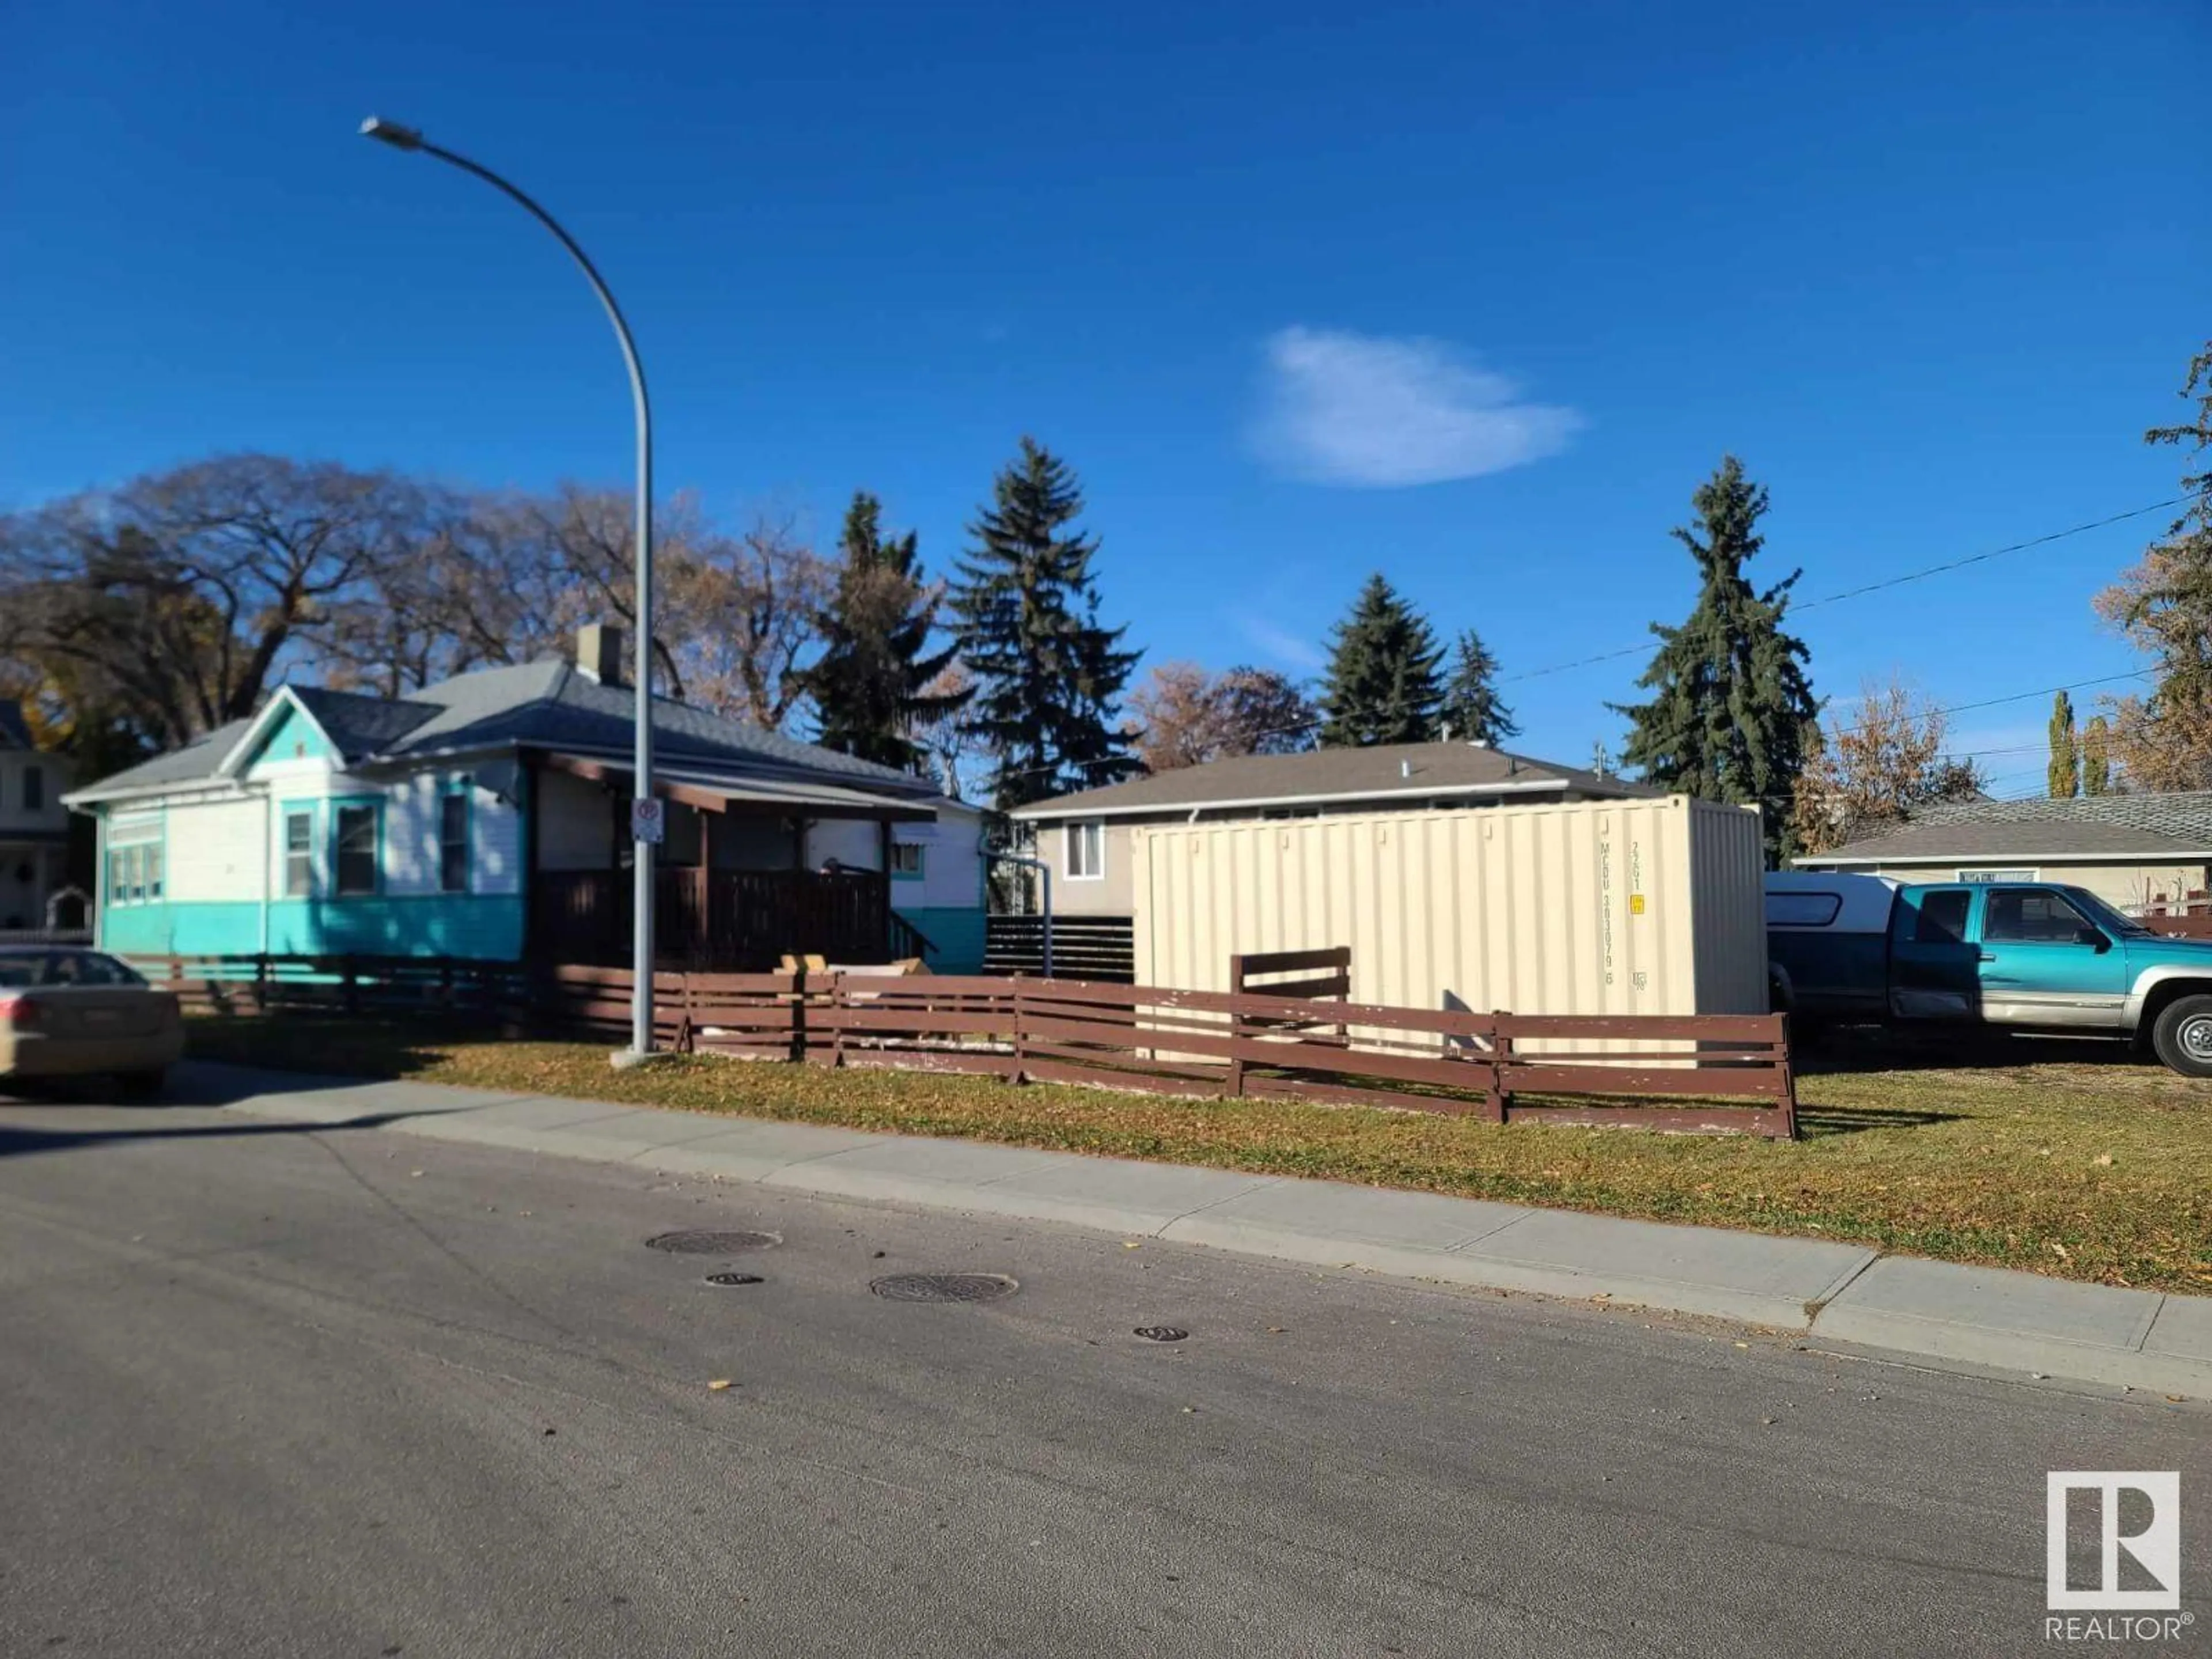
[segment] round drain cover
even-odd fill
[[[761,1275],[731,1271],[715,1273],[706,1275],[705,1282],[720,1286],[733,1286],[762,1284],[765,1281]]]
[[[772,1247],[781,1242],[779,1236],[771,1232],[744,1231],[680,1231],[657,1235],[645,1241],[648,1248],[665,1252],[689,1255],[723,1255]]]
[[[1018,1290],[1018,1283],[1012,1276],[983,1273],[896,1274],[874,1279],[869,1287],[875,1295],[896,1301],[920,1303],[972,1303],[998,1299]]]
[[[1169,1343],[1182,1341],[1188,1338],[1189,1333],[1183,1328],[1169,1326],[1149,1326],[1134,1328],[1133,1334],[1149,1340]]]

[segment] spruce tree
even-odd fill
[[[1457,640],[1452,668],[1444,687],[1441,720],[1443,726],[1452,738],[1497,746],[1518,733],[1520,727],[1496,690],[1498,663],[1474,629],[1463,630]]]
[[[1424,742],[1434,738],[1444,695],[1438,672],[1443,654],[1427,621],[1377,573],[1367,580],[1346,617],[1333,630],[1331,655],[1319,702],[1324,719],[1318,738],[1322,746],[1363,746]]]
[[[2051,799],[2073,799],[2080,785],[2081,757],[2073,708],[2066,690],[2057,692],[2049,726],[2050,757],[2047,771],[2048,793]]]
[[[2086,797],[2101,796],[2112,792],[2112,770],[2110,750],[2110,726],[2105,715],[2094,716],[2084,729],[2082,739],[2081,793]]]
[[[1067,465],[1025,435],[1018,457],[995,479],[993,501],[969,530],[975,542],[950,597],[958,623],[961,653],[979,689],[965,726],[993,757],[992,796],[1000,811],[1059,794],[1118,781],[1140,769],[1117,725],[1120,696],[1141,653],[1119,648],[1125,629],[1102,627],[1091,562],[1098,544],[1095,537],[1068,529],[1084,508],[1079,482]]]
[[[921,580],[915,533],[887,538],[881,529],[879,501],[864,490],[855,494],[843,523],[841,560],[830,605],[817,618],[824,650],[803,680],[815,703],[822,746],[902,770],[919,770],[925,752],[915,738],[916,729],[958,708],[965,698],[930,694],[925,688],[954,658],[956,647],[927,653],[939,602]]]
[[[1764,544],[1756,526],[1768,506],[1767,491],[1747,478],[1739,460],[1730,455],[1692,497],[1698,526],[1672,532],[1697,561],[1701,580],[1699,597],[1689,617],[1680,627],[1652,626],[1662,644],[1639,684],[1654,693],[1649,702],[1615,708],[1632,723],[1621,759],[1651,783],[1707,799],[1761,805],[1765,817],[1769,857],[1779,860],[1792,851],[1788,811],[1815,726],[1817,709],[1805,668],[1806,647],[1782,626],[1797,572],[1764,591],[1753,587],[1742,571]]]

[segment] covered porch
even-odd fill
[[[772,968],[786,955],[859,965],[925,955],[929,943],[891,910],[889,871],[892,823],[932,821],[932,808],[811,781],[718,778],[678,763],[656,770],[654,793],[667,803],[665,839],[655,856],[655,958],[665,967],[746,972]],[[610,761],[555,752],[532,763],[526,956],[583,964],[627,965],[633,953],[634,884],[629,823],[632,772]]]

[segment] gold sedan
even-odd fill
[[[134,1096],[158,1095],[170,1066],[181,1056],[185,1037],[176,997],[153,988],[130,967],[110,955],[82,948],[42,945],[0,945],[0,1085],[17,1080],[88,1075],[112,1075]]]

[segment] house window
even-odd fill
[[[905,878],[921,878],[924,873],[925,848],[920,844],[894,842],[890,850],[890,872],[893,877]]]
[[[125,869],[125,902],[136,904],[145,901],[144,878],[144,854],[146,849],[142,846],[133,846],[124,849]]]
[[[45,810],[45,796],[43,769],[39,764],[29,764],[25,767],[22,775],[22,804],[27,812],[37,812]]]
[[[146,900],[149,902],[159,902],[162,900],[164,882],[164,849],[159,843],[150,843],[143,848],[143,881]]]
[[[441,797],[440,839],[440,886],[443,892],[466,892],[469,887],[469,799],[465,794],[455,793]]]
[[[1956,872],[1956,878],[1962,884],[1982,884],[2018,882],[2033,882],[2039,879],[2039,871],[2030,868],[1991,868],[1988,869],[1963,869]]]
[[[310,896],[313,881],[313,819],[310,811],[288,811],[284,817],[284,896],[294,899]]]
[[[379,811],[374,805],[338,805],[336,812],[335,892],[341,896],[371,896],[378,890]]]
[[[1104,873],[1103,822],[1093,820],[1067,824],[1065,830],[1065,859],[1067,879],[1101,879]]]

